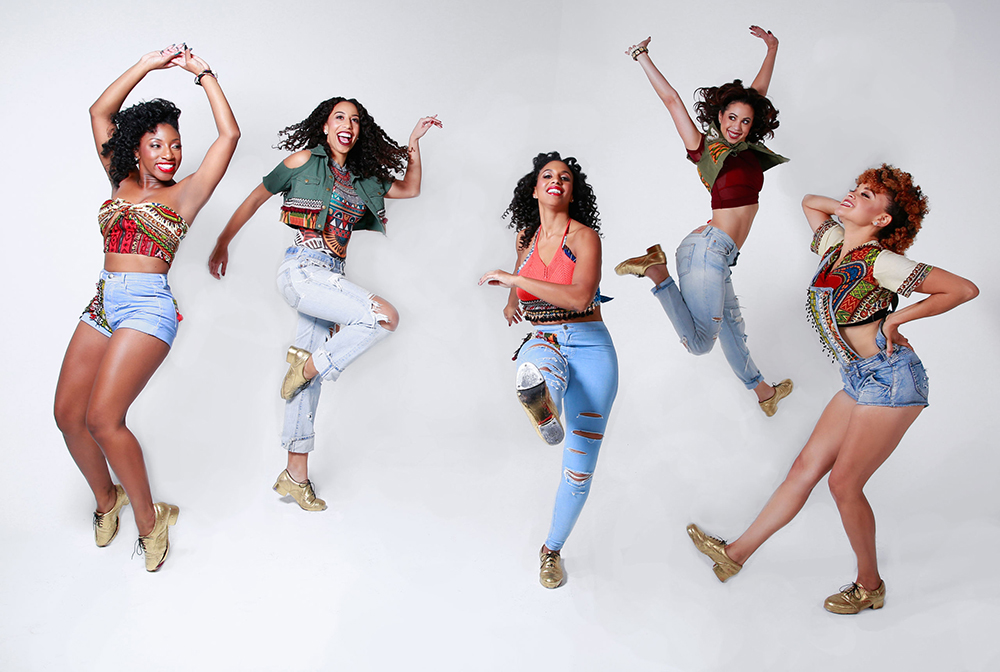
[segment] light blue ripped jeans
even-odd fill
[[[281,439],[283,448],[294,453],[307,453],[313,450],[315,441],[314,420],[324,381],[336,381],[345,368],[363,353],[392,332],[379,325],[380,320],[387,321],[386,316],[378,312],[379,306],[373,299],[373,294],[350,282],[344,275],[344,260],[302,247],[290,247],[278,271],[277,285],[286,302],[298,311],[295,345],[312,353],[313,362],[318,373],[302,391],[286,403]]]
[[[718,337],[729,365],[748,390],[752,389],[764,380],[752,359],[747,345],[744,323],[732,284],[730,267],[735,264],[739,251],[731,237],[719,229],[708,225],[697,229],[684,238],[676,251],[677,281],[671,276],[652,289],[688,351],[698,356],[711,352]]]
[[[587,499],[609,415],[616,396],[618,384],[618,365],[616,352],[609,333],[602,321],[546,325],[535,325],[532,337],[521,346],[516,364],[531,362],[541,371],[557,409],[565,410],[564,419],[565,437],[563,451],[562,472],[546,547],[554,551],[561,549],[573,528]]]

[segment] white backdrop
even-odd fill
[[[530,666],[586,670],[838,669],[846,663],[903,669],[996,670],[1000,585],[990,564],[1000,553],[995,445],[999,428],[987,382],[998,373],[994,198],[1000,176],[992,146],[1000,100],[996,9],[981,2],[597,2],[297,2],[295,12],[270,2],[6,3],[2,19],[0,215],[7,231],[0,261],[6,294],[0,403],[3,409],[0,580],[0,667],[7,669],[309,669],[520,669]],[[155,497],[182,506],[169,561],[156,576],[128,557],[135,525],[127,511],[121,536],[108,550],[92,547],[92,499],[51,418],[51,403],[61,357],[102,265],[96,208],[110,194],[92,145],[87,108],[106,86],[144,53],[182,39],[216,69],[243,131],[231,168],[185,240],[169,278],[185,318],[172,353],[134,406],[128,420],[144,446]],[[805,192],[842,196],[862,169],[886,160],[911,171],[931,199],[931,213],[909,256],[970,277],[983,291],[975,303],[904,329],[930,370],[932,403],[867,489],[877,515],[888,608],[853,618],[826,615],[820,601],[854,576],[855,563],[824,480],[798,518],[760,551],[739,577],[722,587],[683,534],[690,520],[727,537],[741,533],[783,476],[840,380],[804,319],[804,290],[816,263],[798,203]],[[422,140],[424,178],[421,198],[389,203],[390,235],[358,234],[350,245],[349,276],[399,308],[401,328],[326,390],[310,472],[330,510],[308,515],[268,490],[285,459],[278,443],[282,406],[277,394],[294,320],[272,283],[291,232],[276,221],[278,198],[265,205],[231,248],[230,274],[220,283],[207,273],[207,256],[231,212],[281,158],[276,133],[334,94],[359,98],[389,134],[403,143],[418,117],[436,113],[445,123]],[[505,291],[475,286],[482,271],[513,265],[513,237],[499,217],[535,152],[552,150],[578,157],[596,190],[604,224],[604,316],[620,354],[621,384],[589,503],[565,551],[569,584],[554,592],[538,586],[535,554],[546,533],[561,457],[535,438],[512,394],[510,354],[527,329],[507,327],[501,315]],[[734,274],[755,360],[769,380],[793,377],[796,391],[769,420],[729,371],[722,353],[688,356],[643,280],[614,276],[613,264],[657,241],[672,250],[687,231],[710,217],[708,199],[663,107],[624,48],[651,33],[654,61],[689,102],[695,87],[755,76],[765,45],[746,31],[751,22],[772,30],[781,42],[771,93],[782,122],[770,146],[793,161],[768,173],[759,215]],[[149,74],[127,102],[162,96],[180,105],[185,175],[198,164],[215,134],[204,93],[179,69]]]

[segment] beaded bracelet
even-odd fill
[[[631,51],[631,55],[632,59],[637,61],[638,56],[643,53],[648,53],[648,49],[644,46],[640,46]]]
[[[217,75],[211,69],[207,69],[195,77],[194,83],[197,85],[202,86],[201,81],[202,78],[207,75],[212,77],[218,80]]]

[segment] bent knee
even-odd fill
[[[849,475],[840,474],[834,471],[830,475],[828,482],[828,486],[832,496],[836,502],[842,502],[863,497],[863,490],[864,484]]]
[[[101,438],[113,432],[123,424],[123,418],[114,414],[92,406],[87,411],[85,420],[87,429],[94,439],[101,443]]]
[[[377,295],[372,297],[372,311],[378,324],[389,332],[395,331],[399,322],[399,315],[394,306],[383,298]]]
[[[87,428],[87,416],[86,407],[72,400],[64,400],[57,397],[55,402],[53,411],[56,424],[58,429],[64,434],[74,434]]]

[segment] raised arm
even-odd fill
[[[696,152],[702,145],[702,134],[693,121],[685,105],[676,91],[652,62],[647,48],[652,38],[648,38],[630,47],[625,53],[631,56],[640,64],[657,94],[667,108],[686,149]]]
[[[597,233],[587,227],[581,225],[573,237],[571,249],[576,257],[576,264],[571,284],[565,285],[512,274],[498,269],[487,273],[482,276],[479,283],[510,288],[520,288],[551,304],[564,309],[577,312],[585,310],[593,301],[600,283],[602,254],[600,239]]]
[[[831,218],[839,202],[834,199],[823,196],[809,194],[804,197],[801,205],[810,227],[813,232],[816,232],[822,224]]]
[[[386,198],[412,198],[418,196],[420,192],[422,173],[419,143],[420,138],[432,127],[442,127],[442,122],[434,116],[421,118],[412,132],[408,144],[408,151],[409,155],[406,171],[402,180],[395,181],[386,194]]]
[[[113,118],[120,110],[127,96],[142,79],[152,70],[169,68],[176,66],[185,49],[185,45],[172,45],[164,50],[147,53],[119,77],[102,93],[89,110],[96,148],[106,171],[110,168],[111,156],[101,156],[103,145],[108,141],[115,129]]]
[[[209,259],[209,270],[211,275],[217,279],[225,276],[228,264],[228,246],[242,228],[256,212],[262,204],[268,200],[272,195],[262,183],[255,188],[233,214],[226,226],[220,234]]]
[[[920,285],[914,291],[929,294],[929,296],[900,310],[890,313],[885,319],[882,329],[887,341],[886,350],[888,354],[892,354],[893,344],[909,346],[907,339],[898,332],[898,327],[907,322],[944,313],[978,296],[979,288],[969,280],[939,268],[933,268]]]
[[[179,205],[186,210],[190,220],[204,206],[224,175],[235,151],[240,135],[239,127],[227,100],[215,76],[207,62],[185,49],[178,59],[178,64],[185,70],[196,76],[196,81],[205,91],[209,101],[218,132],[218,136],[209,149],[197,170],[182,181],[179,201]]]
[[[766,97],[773,72],[778,46],[778,40],[770,31],[766,31],[758,26],[754,25],[750,27],[750,32],[757,37],[761,38],[767,46],[767,51],[763,62],[760,69],[751,86],[755,90],[762,95]]]

